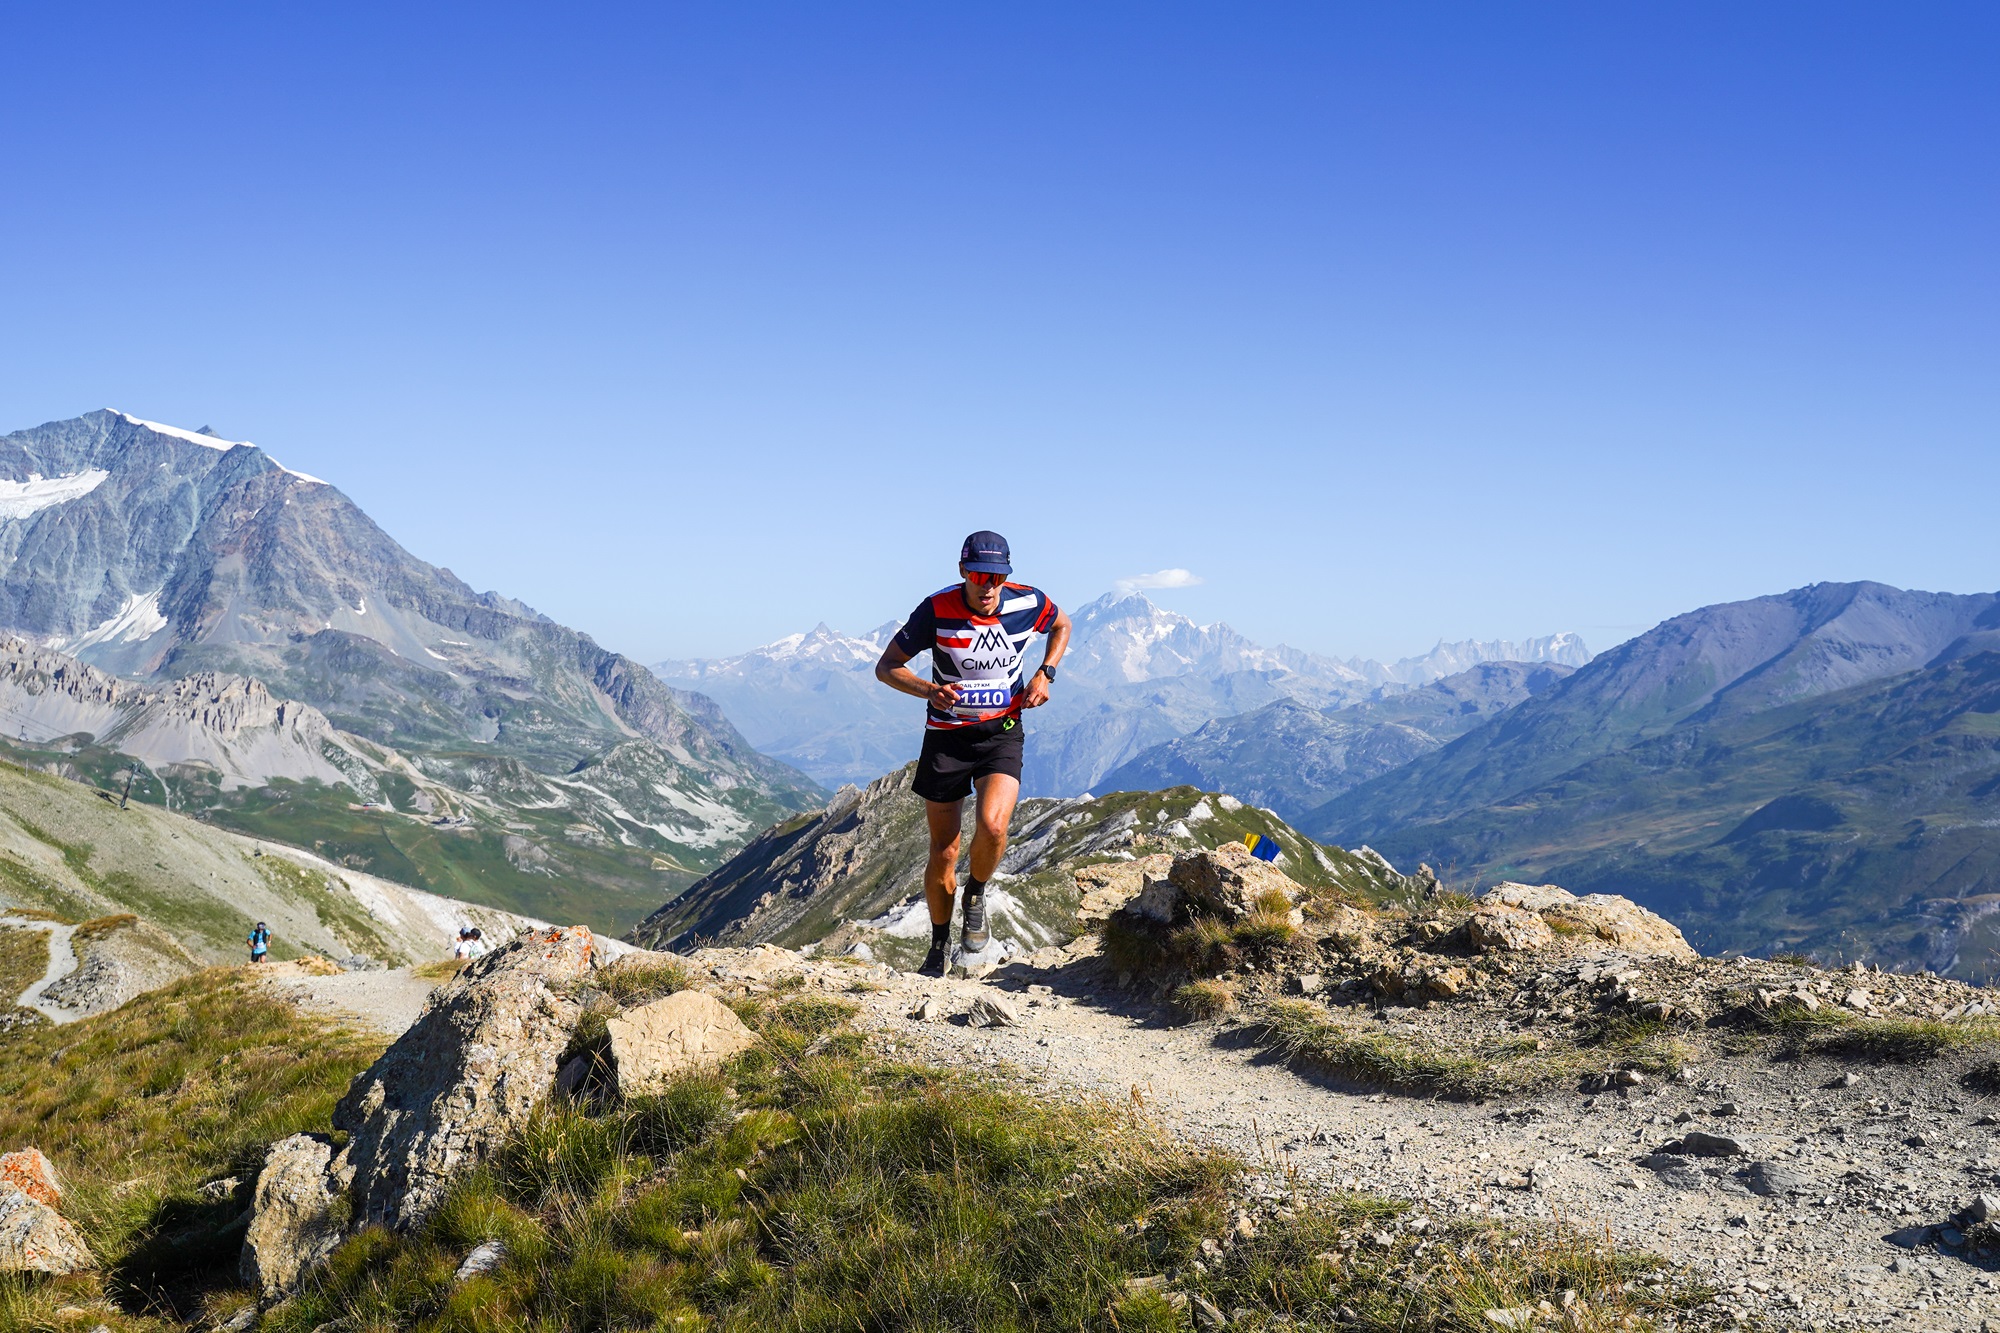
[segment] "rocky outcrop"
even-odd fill
[[[7,1178],[11,1183],[0,1187],[0,1272],[73,1273],[91,1269],[95,1263],[85,1242],[72,1225],[55,1210],[62,1193],[46,1161],[38,1151],[8,1154],[14,1165]]]
[[[1528,886],[1507,881],[1482,894],[1482,909],[1476,916],[1512,908],[1587,931],[1596,938],[1630,954],[1685,959],[1698,956],[1677,927],[1670,922],[1620,895],[1594,894],[1579,897],[1555,885]]]
[[[347,1200],[330,1168],[334,1149],[326,1138],[300,1133],[271,1146],[255,1187],[252,1216],[245,1238],[240,1263],[241,1279],[269,1300],[295,1291],[305,1273],[334,1251],[343,1237],[347,1218]]]
[[[1272,865],[1253,856],[1245,845],[1231,842],[1211,850],[1186,853],[1176,857],[1168,877],[1192,907],[1208,915],[1234,920],[1265,910],[1289,910],[1300,894],[1300,886]]]
[[[1500,903],[1480,907],[1466,922],[1468,941],[1481,952],[1525,952],[1544,947],[1554,940],[1554,932],[1536,913]]]
[[[1166,877],[1173,863],[1173,856],[1165,853],[1157,853],[1131,860],[1088,865],[1073,872],[1079,896],[1076,913],[1078,921],[1088,926],[1100,923],[1140,893],[1148,879]]]
[[[756,1036],[727,1006],[702,991],[684,990],[610,1019],[608,1025],[619,1093],[625,1097],[658,1094],[680,1073],[714,1066],[755,1044]]]
[[[594,964],[592,936],[585,926],[525,932],[472,965],[432,995],[414,1026],[353,1083],[334,1111],[334,1125],[352,1136],[334,1165],[336,1175],[351,1174],[357,1222],[407,1228],[423,1220],[441,1202],[452,1179],[480,1161],[523,1124],[553,1086],[558,1061],[581,1012],[576,986]]]

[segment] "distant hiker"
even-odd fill
[[[977,790],[977,819],[966,886],[960,946],[970,955],[984,950],[990,939],[984,901],[986,883],[998,868],[1019,793],[1023,754],[1022,710],[1045,704],[1072,631],[1070,619],[1038,588],[1006,581],[1012,571],[1009,544],[997,532],[978,531],[965,538],[959,558],[961,581],[923,599],[885,649],[875,667],[876,678],[895,689],[927,700],[926,729],[912,790],[924,799],[931,846],[923,884],[932,924],[931,947],[919,972],[942,977],[947,967],[964,799]],[[1023,651],[1035,634],[1048,635],[1042,665],[1023,683]],[[928,650],[933,678],[925,682],[905,664]]]
[[[271,937],[269,929],[264,922],[258,921],[246,939],[251,951],[250,960],[253,964],[265,962]]]
[[[474,959],[484,956],[489,951],[489,947],[484,943],[482,928],[473,927],[469,933],[468,950],[467,957]]]
[[[460,960],[471,958],[472,931],[468,928],[462,927],[457,931],[457,940],[454,952],[454,958]]]

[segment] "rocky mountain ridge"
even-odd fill
[[[921,802],[909,788],[912,764],[859,789],[844,786],[827,806],[767,830],[726,863],[652,914],[626,938],[643,947],[683,949],[700,942],[736,946],[763,942],[887,960],[913,967],[925,951],[930,928],[920,886],[929,843]],[[1088,928],[1079,917],[1078,873],[1120,885],[1164,854],[1260,835],[1278,844],[1278,865],[1300,881],[1316,885],[1347,883],[1356,893],[1383,894],[1414,884],[1369,852],[1322,847],[1300,836],[1280,819],[1225,794],[1182,788],[1069,799],[1026,798],[1017,806],[1008,847],[986,893],[996,959],[1066,942]]]
[[[155,685],[214,673],[260,680],[273,697],[302,700],[347,736],[401,757],[381,761],[406,770],[358,805],[505,804],[488,853],[375,817],[330,788],[323,768],[245,793],[233,786],[208,798],[215,817],[259,833],[334,846],[333,854],[438,888],[622,928],[658,899],[660,889],[690,882],[751,830],[811,802],[819,792],[807,778],[751,749],[709,698],[667,688],[640,665],[502,595],[475,592],[450,572],[409,555],[332,485],[283,468],[258,448],[105,410],[0,437],[0,542],[0,625],[103,670]],[[462,800],[424,793],[425,787],[454,789]],[[566,890],[547,896],[558,869]],[[67,761],[29,752],[31,764]]]
[[[1201,625],[1138,594],[1110,593],[1071,611],[1075,632],[1053,700],[1029,720],[1038,740],[1029,749],[1023,789],[1037,796],[1075,796],[1101,783],[1105,774],[1152,745],[1168,742],[1218,717],[1242,714],[1284,698],[1318,708],[1337,707],[1417,687],[1485,661],[1506,660],[1581,665],[1590,655],[1576,635],[1560,634],[1524,641],[1441,643],[1429,653],[1387,664],[1359,658],[1345,661],[1288,648],[1258,645],[1225,624]],[[823,624],[731,658],[657,662],[652,670],[671,685],[706,692],[719,700],[753,743],[827,783],[864,782],[914,757],[921,738],[916,705],[878,685],[871,667],[900,623],[891,621],[862,636],[839,635]]]
[[[1488,662],[1415,688],[1339,708],[1321,710],[1294,699],[1281,699],[1251,713],[1212,720],[1193,732],[1145,751],[1099,780],[1105,790],[1148,790],[1184,784],[1233,794],[1293,821],[1302,818],[1338,793],[1406,764],[1555,684],[1574,668],[1555,663]]]
[[[1539,877],[1626,894],[1674,916],[1705,949],[1798,950],[1986,978],[2000,966],[1993,905],[2000,896],[2000,840],[1993,835],[1991,801],[2000,779],[2000,735],[1992,727],[2000,669],[2000,595],[1933,594],[1865,584],[1824,584],[1688,613],[1626,643],[1551,688],[1430,755],[1338,796],[1301,822],[1320,837],[1368,841],[1397,859],[1424,858],[1454,878]]]

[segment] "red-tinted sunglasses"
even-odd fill
[[[1004,583],[1007,576],[1003,574],[975,571],[967,571],[965,577],[976,586],[986,587],[996,586]]]

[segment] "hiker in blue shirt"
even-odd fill
[[[259,920],[247,938],[251,951],[250,961],[254,963],[264,963],[269,946],[270,933],[265,923]]]

